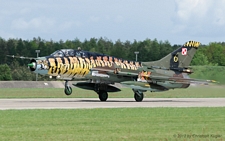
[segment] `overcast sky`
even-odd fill
[[[6,0],[0,0],[0,37],[5,39],[14,38],[21,38],[24,40],[31,39],[38,36],[45,40],[50,40],[59,41],[61,38],[63,41],[70,40],[77,38],[83,41],[93,37],[98,38],[102,37],[114,41],[119,40],[124,41],[128,40],[132,42],[135,40],[142,41],[147,38],[151,39],[155,39],[163,41],[167,40],[172,44],[182,44],[190,40],[195,40],[205,44],[212,42],[225,42],[225,0]]]

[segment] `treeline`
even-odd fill
[[[127,41],[123,42],[119,40],[114,42],[106,38],[92,38],[88,40],[81,41],[78,39],[63,41],[61,40],[57,42],[52,40],[47,41],[38,37],[31,40],[15,39],[10,39],[6,40],[0,37],[0,67],[8,67],[11,73],[10,77],[1,77],[0,75],[0,80],[35,80],[35,74],[31,73],[27,67],[29,60],[15,59],[7,57],[6,55],[10,55],[32,57],[36,57],[36,50],[40,50],[39,56],[45,56],[49,55],[55,51],[61,49],[77,49],[77,47],[81,47],[83,51],[84,50],[106,54],[129,60],[135,60],[136,56],[134,52],[137,51],[139,52],[138,57],[138,61],[152,61],[157,60],[163,57],[182,45],[172,45],[167,41],[162,41],[147,39],[143,41]],[[205,45],[201,48],[197,52],[192,62],[192,65],[218,65],[225,66],[225,42],[221,43],[210,43],[209,45]],[[39,80],[45,80],[49,78],[43,77],[39,75]]]
[[[84,50],[106,54],[130,60],[135,60],[135,56],[134,52],[139,50],[138,60],[143,61],[150,61],[159,59],[176,48],[177,45],[172,46],[168,41],[163,42],[161,41],[147,39],[143,41],[138,41],[134,40],[133,42],[128,41],[124,42],[118,41],[114,42],[105,38],[95,39],[97,38],[92,38],[89,40],[84,40],[83,42],[78,39],[64,41],[60,40],[59,42],[51,41],[53,40],[47,41],[42,39],[39,37],[37,38],[33,38],[33,40],[12,39],[6,40],[0,38],[0,53],[4,54],[0,59],[0,64],[7,63],[7,57],[4,55],[8,54],[20,56],[36,57],[36,53],[35,50],[40,50],[39,56],[45,56],[49,55],[55,51],[61,49],[76,49],[80,47]]]

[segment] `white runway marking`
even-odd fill
[[[31,98],[27,99],[0,99],[0,109],[2,110],[13,109],[68,109],[89,108],[111,108],[132,107],[225,107],[225,98],[146,98],[141,102],[137,102],[132,98],[111,98],[107,100],[109,101],[103,102],[99,101],[99,99],[95,98]]]

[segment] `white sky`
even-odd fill
[[[5,39],[14,38],[21,38],[25,40],[40,36],[43,40],[50,40],[59,41],[61,38],[63,41],[70,40],[77,38],[83,41],[93,37],[98,38],[102,37],[114,41],[119,40],[124,41],[128,40],[132,42],[135,40],[142,41],[147,38],[160,40],[164,41],[167,40],[172,44],[182,44],[190,40],[195,40],[205,44],[212,42],[225,42],[225,0],[7,0],[0,0],[0,37]]]

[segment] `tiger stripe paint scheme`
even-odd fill
[[[57,76],[76,77],[83,77],[87,75],[90,71],[92,68],[99,67],[106,68],[114,70],[116,68],[131,70],[136,70],[142,65],[138,62],[131,61],[125,60],[123,60],[115,58],[111,59],[113,58],[109,56],[97,56],[96,59],[93,59],[92,55],[90,58],[74,57],[54,57],[56,58],[49,57],[47,58],[47,62],[43,63],[43,60],[39,60],[37,61],[37,65],[41,65],[43,66],[39,69],[47,69],[48,71],[48,73],[47,74],[51,76]]]

